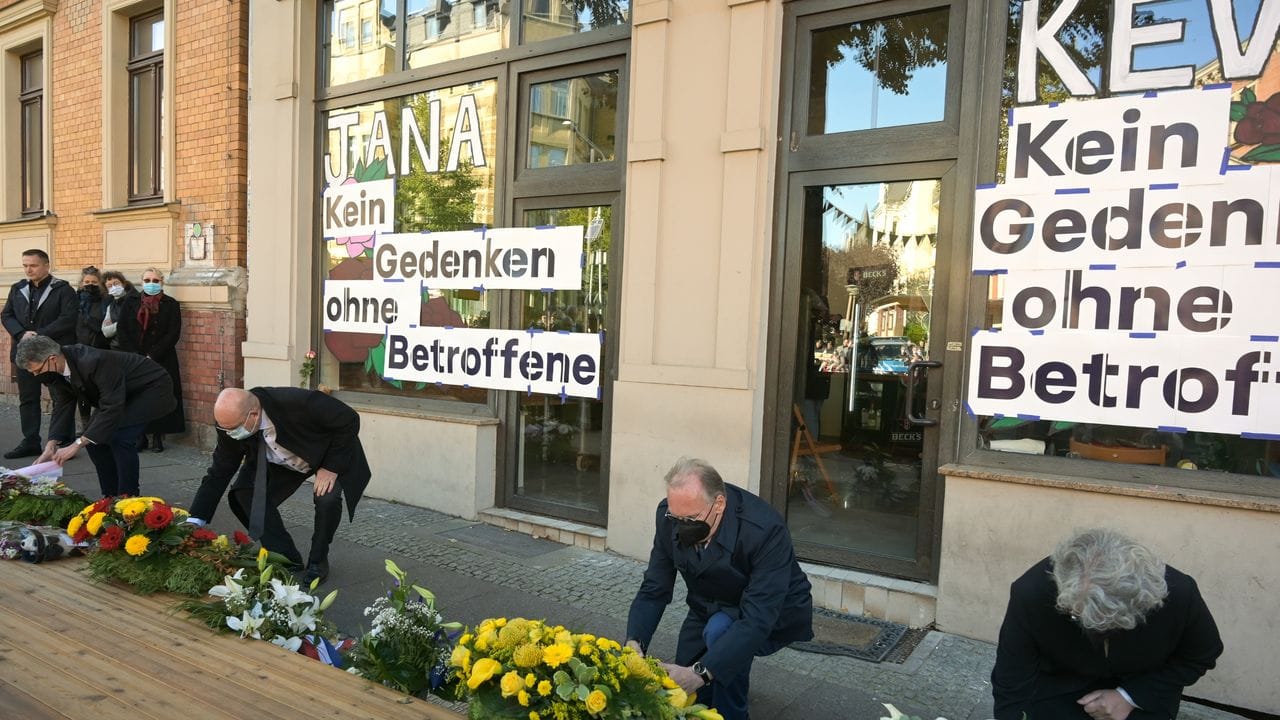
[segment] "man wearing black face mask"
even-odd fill
[[[725,720],[748,720],[749,673],[755,657],[769,655],[788,644],[813,638],[811,585],[800,568],[783,518],[760,498],[740,488],[725,484],[717,471],[703,460],[682,459],[666,474],[667,498],[658,504],[654,544],[644,579],[630,610],[626,643],[643,654],[672,596],[677,570],[686,582],[689,611],[680,633],[675,663],[663,667],[687,693],[699,692],[698,701],[718,710]]]
[[[24,368],[49,389],[53,402],[49,441],[37,462],[52,460],[62,466],[85,446],[97,471],[102,496],[139,495],[139,464],[136,441],[148,422],[171,411],[175,403],[168,374],[155,361],[133,354],[100,349],[78,344],[61,346],[51,338],[37,335],[22,340],[15,350],[15,363]],[[71,442],[77,403],[82,400],[94,410],[81,437]],[[59,443],[71,443],[60,449]]]

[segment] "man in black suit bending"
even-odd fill
[[[65,281],[50,275],[50,258],[44,250],[30,249],[22,254],[22,264],[26,279],[13,283],[4,307],[0,314],[0,321],[11,336],[11,359],[18,388],[22,439],[16,447],[3,454],[8,460],[41,454],[40,431],[40,382],[16,358],[17,346],[25,338],[41,335],[50,338],[59,345],[76,343],[76,326],[79,309],[76,291]]]
[[[37,462],[53,460],[63,465],[85,446],[97,471],[102,496],[135,495],[140,494],[137,440],[147,423],[171,412],[176,405],[169,376],[157,363],[139,355],[100,349],[78,344],[60,346],[54,339],[38,335],[21,340],[15,351],[15,362],[48,388],[53,400],[49,440]],[[72,443],[75,415],[82,402],[93,409],[89,422],[81,436]]]
[[[277,507],[309,477],[314,474],[315,521],[308,561],[300,579],[308,585],[314,580],[324,581],[328,574],[328,549],[341,518],[342,500],[345,496],[350,519],[372,474],[358,436],[360,422],[358,414],[346,404],[318,391],[288,387],[250,389],[226,388],[219,394],[213,411],[219,433],[211,464],[190,507],[192,521],[202,525],[213,517],[219,499],[231,484],[227,502],[238,519],[265,548],[283,555],[300,568],[303,564],[301,554],[285,527]]]

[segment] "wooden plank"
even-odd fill
[[[7,717],[21,718],[25,720],[70,720],[68,716],[52,708],[28,694],[6,679],[0,676],[0,705],[4,710]]]
[[[58,656],[48,648],[78,637],[97,637],[125,657],[146,657],[132,666],[133,673],[155,678],[152,684],[171,687],[205,708],[213,700],[232,717],[245,717],[246,706],[257,716],[284,717],[304,714],[311,717],[426,718],[434,720],[455,720],[461,716],[444,708],[418,700],[261,641],[244,641],[227,634],[217,634],[174,610],[178,599],[172,596],[139,596],[111,584],[92,584],[76,569],[84,567],[83,561],[67,561],[37,566],[10,565],[16,572],[0,573],[0,628],[14,624],[32,624],[43,642],[31,637],[42,655]],[[78,652],[96,655],[101,663],[103,654],[93,647],[73,642]],[[43,700],[43,689],[35,698]]]
[[[4,669],[0,679],[35,693],[40,701],[62,714],[74,718],[92,718],[106,720],[137,720],[143,718],[162,720],[163,716],[149,714],[144,707],[135,707],[136,703],[124,700],[114,693],[105,693],[84,680],[68,673],[74,671],[83,673],[84,669],[71,664],[72,660],[55,658],[49,651],[53,649],[48,643],[30,648],[13,635],[13,628],[7,628],[1,643],[18,651],[10,654],[14,664]]]

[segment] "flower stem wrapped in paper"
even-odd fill
[[[538,620],[496,618],[483,621],[476,629],[461,636],[450,660],[460,697],[468,699],[470,718],[519,718],[523,720],[542,720],[647,718],[654,720],[673,720],[677,718],[722,719],[718,712],[693,702],[662,669],[656,660],[644,657],[612,640],[545,624]]]

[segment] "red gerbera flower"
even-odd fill
[[[102,512],[108,512],[113,504],[113,498],[109,497],[104,497],[93,504],[93,513]]]
[[[99,539],[99,547],[104,550],[114,550],[119,548],[124,538],[124,532],[118,525],[109,525],[102,533]]]
[[[253,541],[245,533],[237,529],[233,534],[234,542],[239,545],[248,545]]]
[[[191,537],[195,540],[205,542],[211,541],[217,538],[217,534],[211,530],[202,527],[197,529],[192,532]]]
[[[144,517],[144,522],[148,528],[155,529],[162,529],[168,526],[172,521],[174,516],[173,512],[168,506],[157,503],[153,507]]]
[[[73,541],[76,543],[81,543],[87,540],[90,536],[89,531],[84,526],[77,531],[73,537]]]

